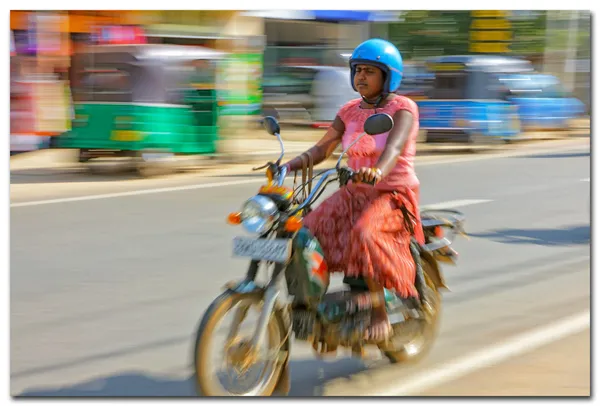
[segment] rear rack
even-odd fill
[[[444,237],[435,240],[425,245],[423,248],[428,252],[438,251],[445,248],[449,248],[454,241],[456,235],[461,235],[466,236],[466,234],[463,227],[466,216],[460,211],[452,209],[426,209],[421,212],[421,220],[423,229],[426,234],[431,234],[435,235],[433,231],[434,227],[440,227],[448,229],[449,233],[444,235]]]

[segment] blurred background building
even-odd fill
[[[406,70],[400,93],[416,97],[424,94],[432,79],[423,62],[427,57],[444,55],[495,54],[518,56],[530,60],[538,71],[560,78],[561,90],[572,94],[584,103],[589,115],[590,99],[591,24],[589,11],[342,11],[309,10],[259,11],[214,10],[116,11],[97,11],[11,11],[11,140],[15,150],[38,145],[40,140],[69,130],[73,116],[73,97],[80,78],[75,56],[101,44],[173,44],[224,51],[231,55],[224,74],[218,80],[226,86],[245,89],[236,93],[235,103],[230,103],[243,129],[246,118],[262,114],[264,108],[276,108],[282,120],[311,122],[316,125],[330,121],[341,104],[357,95],[350,87],[347,60],[353,48],[366,39],[376,37],[387,39],[397,45],[405,58]]]

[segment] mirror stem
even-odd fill
[[[285,153],[285,150],[283,142],[279,133],[275,133],[276,136],[280,144],[281,153],[279,159],[278,158],[277,163],[278,167],[280,165]]]
[[[360,136],[347,147],[342,153],[336,164],[336,169],[339,169],[339,165],[344,156],[351,147],[355,144],[365,135],[366,135],[366,132],[363,132]]]

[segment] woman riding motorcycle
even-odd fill
[[[320,242],[325,255],[329,272],[342,272],[348,277],[363,277],[369,289],[382,295],[384,288],[392,290],[398,295],[405,298],[418,296],[415,284],[416,266],[410,251],[411,236],[422,244],[424,240],[418,208],[419,184],[414,168],[419,120],[418,108],[412,100],[395,94],[402,80],[403,66],[401,54],[393,44],[380,39],[371,39],[358,46],[350,57],[351,85],[362,96],[345,104],[339,111],[324,137],[303,155],[310,155],[315,165],[327,159],[341,142],[345,149],[363,132],[364,121],[374,113],[386,113],[393,117],[395,125],[391,131],[371,137],[365,136],[348,151],[348,166],[357,172],[358,181],[340,189],[305,217],[304,223]],[[385,341],[391,333],[391,326],[381,299],[374,309],[371,326],[366,331],[366,339]],[[301,155],[286,163],[289,172],[301,169],[304,163]],[[376,184],[372,187],[361,182],[374,180]],[[408,220],[403,209],[409,213]]]

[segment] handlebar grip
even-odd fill
[[[369,181],[362,181],[359,183],[367,184],[373,186],[374,186],[376,182],[374,178],[373,180]]]
[[[346,185],[350,179],[354,183],[360,183],[367,184],[373,186],[375,186],[376,182],[374,180],[367,182],[360,181],[357,177],[358,173],[354,172],[351,168],[342,168],[338,169],[339,177],[340,175],[340,180],[342,185]]]
[[[366,184],[369,185],[374,186],[376,182],[374,181],[376,180],[368,181],[364,181],[357,179],[357,173],[352,173],[352,174],[351,178],[353,182],[358,183]]]

